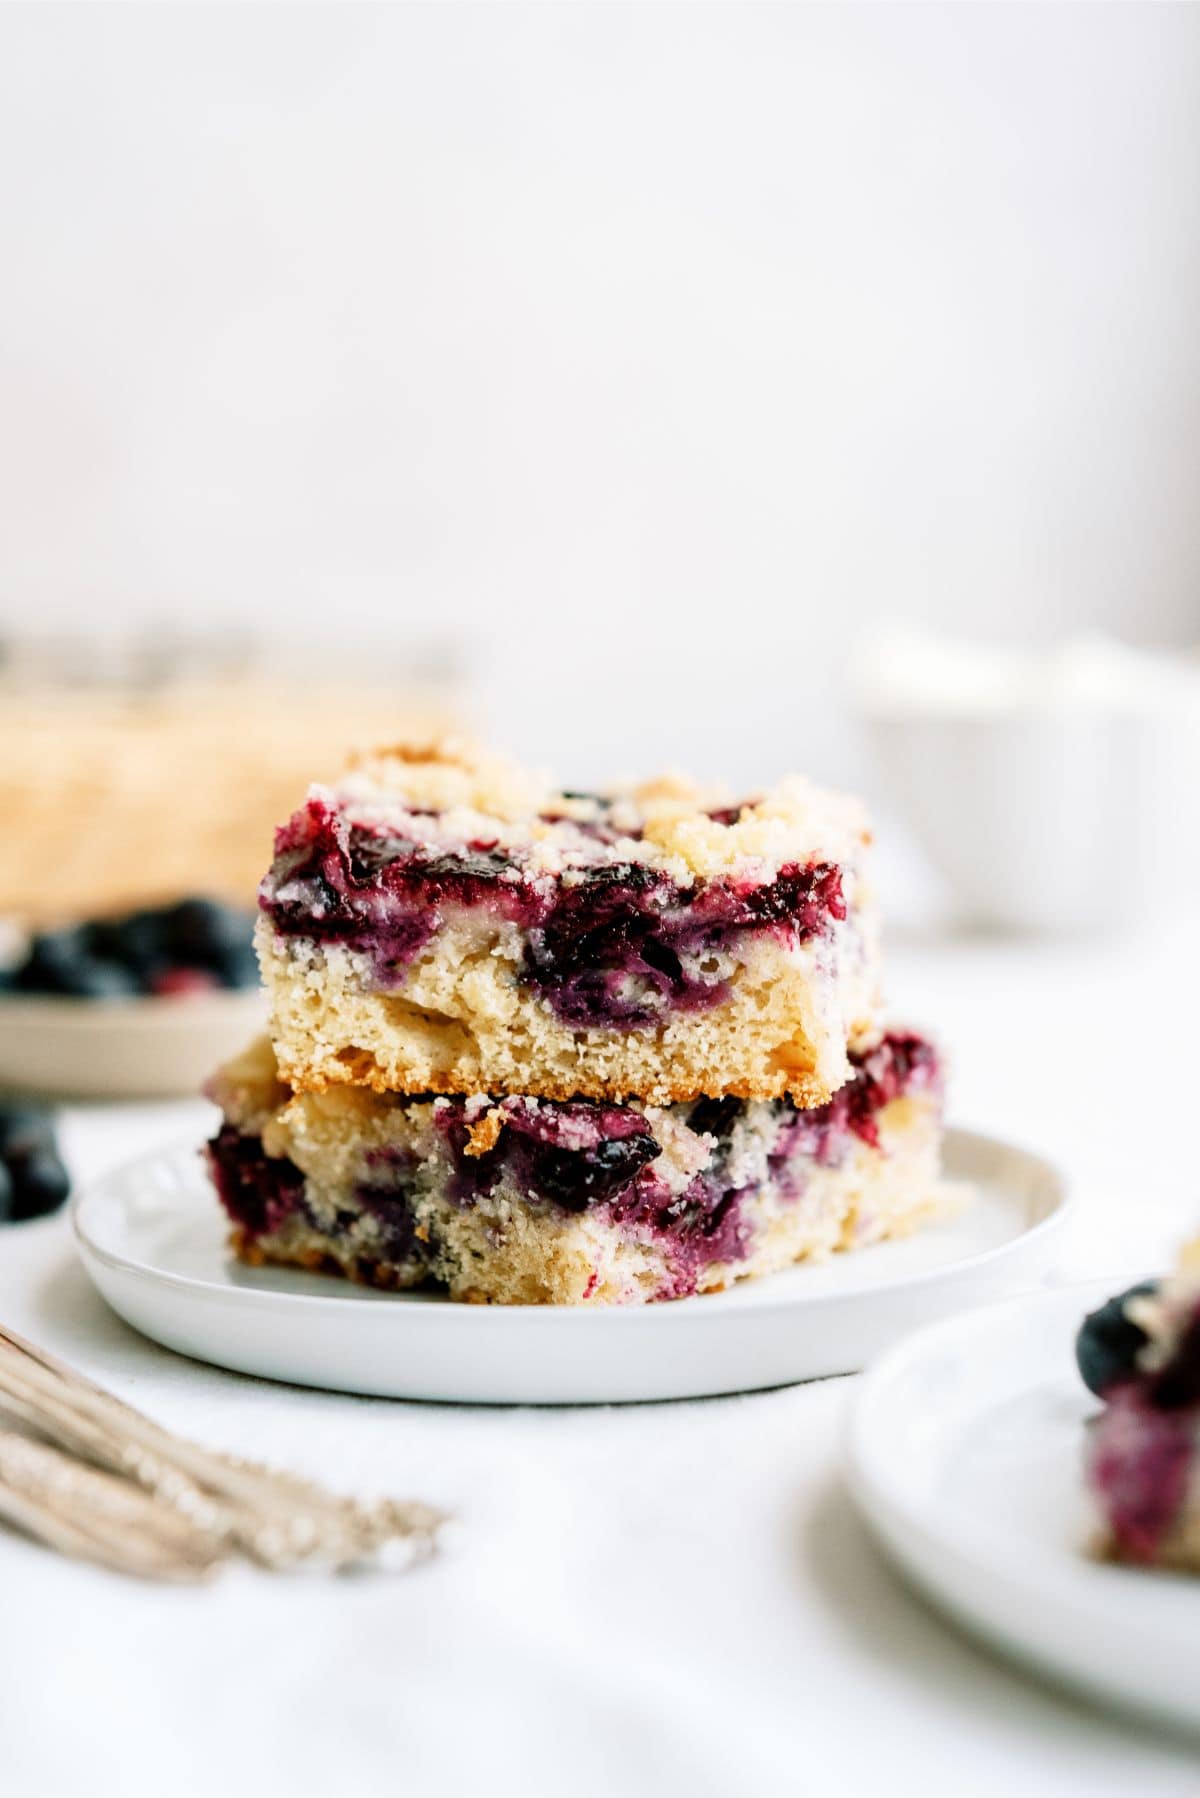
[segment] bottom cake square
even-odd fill
[[[404,1097],[343,1087],[297,1095],[280,1082],[270,1045],[263,1040],[219,1072],[210,1088],[225,1120],[207,1150],[215,1185],[232,1225],[232,1246],[241,1259],[325,1270],[388,1289],[439,1285],[455,1300],[515,1304],[621,1304],[673,1299],[907,1232],[937,1210],[942,1098],[941,1068],[934,1047],[914,1034],[895,1032],[855,1060],[852,1079],[822,1108],[801,1110],[789,1102],[714,1098],[666,1107],[510,1097]]]

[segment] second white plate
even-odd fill
[[[996,1646],[1092,1694],[1200,1729],[1200,1579],[1097,1563],[1084,1552],[1093,1526],[1083,1478],[1084,1422],[1099,1409],[1074,1369],[1073,1342],[1082,1317],[1120,1287],[1112,1280],[1032,1295],[940,1323],[895,1347],[869,1374],[856,1397],[848,1446],[848,1474],[861,1510],[891,1556],[947,1612]],[[1130,1269],[1129,1283],[1147,1270]]]
[[[226,1253],[224,1222],[196,1149],[148,1158],[109,1177],[77,1201],[74,1222],[84,1264],[103,1297],[134,1327],[174,1350],[238,1371],[300,1384],[381,1396],[475,1403],[592,1403],[686,1398],[752,1390],[853,1370],[918,1323],[1038,1282],[1050,1268],[1065,1207],[1063,1184],[1052,1166],[1035,1156],[976,1134],[949,1132],[946,1171],[977,1189],[961,1213],[907,1238],[698,1297],[639,1308],[474,1307],[420,1294],[384,1294],[296,1270],[243,1268]]]

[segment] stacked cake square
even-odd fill
[[[458,743],[382,751],[354,765],[335,788],[317,788],[280,833],[261,893],[257,948],[270,1002],[270,1036],[218,1073],[211,1090],[225,1117],[209,1159],[239,1256],[331,1270],[381,1287],[441,1286],[453,1299],[508,1303],[626,1303],[680,1297],[908,1230],[929,1213],[937,1183],[942,1074],[932,1045],[882,1023],[877,920],[865,864],[869,835],[859,805],[794,778],[740,804],[676,778],[598,794],[558,791],[541,778]]]

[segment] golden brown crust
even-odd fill
[[[230,1250],[245,1266],[260,1267],[269,1265],[293,1267],[385,1291],[411,1290],[411,1282],[399,1276],[385,1264],[348,1260],[344,1263],[331,1253],[314,1247],[289,1246],[286,1250],[252,1238],[241,1227],[233,1227],[227,1239]]]
[[[497,1107],[491,1107],[469,1130],[464,1152],[468,1156],[475,1158],[482,1157],[496,1147],[503,1129],[504,1120],[503,1115]]]
[[[480,1089],[480,1083],[435,1075],[412,1088],[399,1086],[361,1050],[350,1060],[329,1065],[322,1074],[305,1067],[288,1070],[288,1083],[295,1093],[317,1095],[347,1087],[360,1087],[382,1096],[408,1091],[451,1096]],[[543,1078],[530,1083],[523,1096],[566,1102],[580,1097],[620,1104],[632,1101],[663,1106],[688,1103],[713,1095],[712,1083],[645,1081],[639,1090],[582,1074],[571,1082]],[[814,1079],[781,1071],[774,1080],[724,1081],[716,1095],[768,1102],[785,1096],[802,1109],[812,1109],[829,1102],[837,1089]],[[500,1126],[489,1138],[491,1113],[471,1132],[472,1154],[484,1154],[493,1145]]]
[[[705,785],[679,775],[664,775],[640,784],[607,788],[603,798],[607,826],[637,839],[637,859],[668,872],[681,883],[727,876],[748,867],[765,880],[787,863],[833,862],[848,872],[859,869],[872,836],[858,800],[819,788],[801,776],[786,776],[759,797],[738,799],[724,786]],[[581,851],[573,825],[595,820],[597,797],[563,792],[545,773],[518,765],[462,737],[403,741],[353,757],[343,776],[321,795],[354,817],[388,817],[398,821],[416,812],[433,835],[444,825],[453,840],[487,839],[524,852],[530,865],[550,871]]]
[[[348,768],[364,767],[380,761],[394,761],[414,766],[437,764],[463,768],[474,768],[482,760],[481,752],[465,738],[453,736],[436,736],[427,738],[414,738],[352,751],[347,760]]]

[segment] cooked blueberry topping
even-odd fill
[[[356,825],[316,798],[278,834],[275,863],[259,899],[280,932],[342,943],[370,957],[376,978],[383,986],[395,983],[440,927],[446,906],[476,907],[519,926],[527,939],[522,976],[570,1026],[627,1029],[650,1024],[670,1009],[701,1009],[721,1002],[726,993],[720,960],[748,930],[785,930],[793,941],[807,940],[846,915],[839,870],[830,864],[785,865],[773,881],[758,885],[720,880],[682,888],[660,870],[637,862],[589,863],[560,881],[533,874],[495,845],[473,844],[456,851],[429,848],[397,834]]]
[[[669,1247],[673,1278],[670,1297],[681,1297],[695,1291],[701,1270],[714,1261],[736,1262],[747,1254],[749,1238],[741,1210],[745,1189],[730,1190],[722,1177],[719,1162],[697,1175],[682,1193],[674,1196],[651,1173],[614,1202],[613,1216],[656,1232]]]
[[[447,905],[486,906],[518,922],[533,900],[530,888],[512,875],[510,858],[493,847],[469,848],[455,854],[423,847],[410,839],[350,824],[320,800],[314,800],[277,835],[275,864],[263,887],[259,902],[280,931],[337,941],[371,956],[380,983],[386,985],[420,952],[442,923],[441,908]]]
[[[1137,1562],[1152,1563],[1185,1501],[1193,1459],[1193,1427],[1191,1419],[1181,1412],[1154,1408],[1140,1382],[1125,1379],[1109,1389],[1106,1406],[1091,1435],[1088,1451],[1090,1479],[1100,1496],[1122,1558]]]
[[[418,846],[413,840],[386,833],[358,829],[350,832],[345,846],[345,861],[348,878],[356,885],[366,885],[388,867],[405,861],[415,855]]]
[[[688,1115],[688,1127],[698,1134],[709,1134],[720,1142],[728,1137],[734,1124],[745,1108],[743,1100],[727,1096],[719,1098],[703,1098],[694,1105]]]
[[[878,1115],[886,1105],[904,1093],[936,1086],[941,1078],[940,1058],[934,1045],[914,1033],[889,1032],[875,1048],[864,1053],[851,1053],[850,1059],[855,1069],[854,1077],[840,1089],[829,1104],[818,1111],[796,1113],[798,1128],[812,1127],[826,1135],[848,1129],[872,1147],[879,1147]],[[817,1156],[824,1162],[824,1152]]]
[[[470,1130],[464,1119],[451,1108],[439,1113],[438,1122],[444,1134],[454,1170],[447,1185],[447,1196],[454,1204],[467,1207],[487,1198],[502,1175],[504,1159],[502,1151],[496,1148],[482,1155],[468,1154]]]
[[[1080,1374],[1088,1389],[1102,1398],[1117,1384],[1136,1375],[1136,1356],[1148,1341],[1146,1332],[1126,1315],[1125,1306],[1132,1298],[1151,1295],[1158,1289],[1155,1281],[1145,1281],[1112,1298],[1085,1318],[1076,1336],[1075,1353]]]
[[[380,1251],[381,1257],[393,1262],[429,1259],[432,1244],[417,1236],[417,1220],[412,1208],[410,1194],[401,1186],[361,1184],[353,1189],[356,1201],[375,1218],[380,1228]]]
[[[838,870],[823,864],[784,868],[772,883],[740,890],[723,881],[683,890],[662,873],[639,864],[612,864],[591,871],[586,879],[560,890],[543,925],[529,929],[524,969],[526,981],[540,990],[562,1021],[582,1027],[632,1028],[647,1025],[669,1010],[695,1010],[721,1003],[727,992],[719,958],[734,948],[744,930],[783,925],[803,939],[826,927],[830,917],[845,917]]]
[[[497,1144],[482,1156],[469,1153],[469,1126],[454,1101],[440,1106],[437,1119],[455,1168],[450,1195],[457,1203],[470,1204],[489,1194],[506,1170],[521,1190],[573,1212],[607,1201],[630,1184],[661,1151],[644,1118],[633,1109],[583,1101],[567,1102],[506,1100],[500,1106],[504,1119]]]
[[[504,1101],[505,1122],[495,1147],[480,1157],[467,1154],[469,1128],[458,1104],[452,1101],[440,1107],[439,1122],[456,1168],[450,1195],[460,1204],[473,1204],[489,1194],[503,1175],[532,1199],[575,1213],[597,1206],[611,1206],[613,1217],[670,1238],[679,1294],[693,1289],[700,1268],[714,1258],[734,1260],[745,1253],[737,1200],[720,1179],[716,1163],[675,1198],[653,1170],[661,1151],[643,1116],[633,1108],[589,1102]]]
[[[185,995],[218,987],[239,988],[257,985],[257,969],[252,946],[252,916],[211,899],[191,898],[169,907],[140,909],[125,915],[38,933],[31,939],[24,960],[7,974],[3,984],[9,991],[100,999],[122,998],[137,994]]]
[[[641,1169],[662,1153],[653,1136],[647,1133],[620,1139],[605,1139],[592,1148],[580,1150],[558,1149],[545,1145],[531,1146],[513,1156],[526,1185],[536,1195],[574,1213],[609,1200],[629,1186]]]
[[[208,1157],[219,1198],[232,1221],[252,1236],[274,1232],[303,1202],[304,1175],[289,1159],[267,1156],[259,1137],[243,1133],[227,1123],[208,1144]]]

